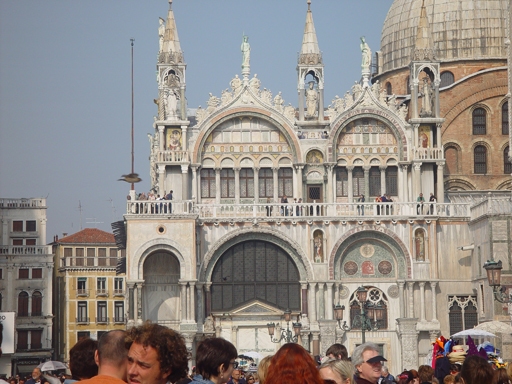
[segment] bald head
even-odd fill
[[[126,364],[128,351],[125,344],[125,332],[121,330],[113,330],[102,335],[98,344],[98,361],[100,367],[106,364],[116,366]]]

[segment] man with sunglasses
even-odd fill
[[[241,377],[241,372],[238,368],[238,362],[235,362],[234,365],[234,369],[231,375],[231,380],[229,380],[227,384],[246,384],[246,383],[245,379]]]
[[[379,380],[381,376],[382,366],[382,362],[387,360],[379,354],[379,350],[377,345],[371,342],[367,342],[355,348],[351,358],[352,363],[356,368],[356,384],[376,384]]]

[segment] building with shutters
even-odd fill
[[[504,153],[510,136],[503,135],[506,124],[506,77],[505,20],[508,10],[506,1],[467,1],[483,11],[472,14],[473,34],[484,33],[489,22],[494,26],[488,57],[478,50],[441,52],[452,48],[452,39],[438,33],[438,13],[450,9],[462,24],[464,12],[456,11],[461,1],[444,0],[445,7],[432,7],[433,0],[405,1],[411,10],[409,19],[400,13],[402,0],[394,1],[384,25],[381,50],[373,60],[370,49],[362,38],[361,80],[327,107],[324,98],[324,63],[315,32],[311,3],[307,7],[304,33],[296,68],[298,99],[287,103],[251,72],[248,47],[243,42],[242,71],[233,77],[227,90],[210,96],[205,109],[186,110],[186,66],[171,5],[161,31],[157,64],[158,110],[151,138],[150,174],[152,191],[163,196],[173,189],[173,201],[136,200],[132,190],[125,217],[128,327],[149,320],[180,330],[192,352],[199,339],[216,334],[233,342],[240,353],[254,350],[268,356],[280,347],[269,338],[267,323],[278,323],[277,331],[285,329],[284,312],[290,309],[293,321],[301,324],[299,342],[317,356],[337,341],[345,344],[350,354],[363,336],[355,319],[362,306],[355,291],[362,285],[368,290],[369,315],[379,328],[366,334],[366,338],[380,345],[393,373],[422,364],[434,339],[506,314],[494,305],[482,266],[486,259],[501,259],[510,275],[512,208],[509,167]],[[491,79],[497,84],[491,93],[483,89],[478,97],[488,95],[493,118],[485,119],[485,137],[480,137],[483,121],[479,108],[487,103],[460,91],[474,80],[489,87]],[[353,328],[346,332],[335,319],[334,305],[345,306],[344,319]],[[460,132],[466,122],[474,121],[473,131]],[[491,156],[504,160],[490,162],[490,148],[500,149]],[[449,68],[455,79],[449,84],[446,72]],[[376,202],[385,193],[392,201]],[[445,142],[457,144],[455,154]],[[463,111],[463,106],[471,101],[475,106]],[[412,85],[410,94],[406,90],[407,78]],[[478,147],[486,147],[485,157]]]
[[[113,234],[98,229],[86,228],[74,234],[55,240],[52,244],[55,257],[55,275],[53,281],[55,323],[53,337],[53,342],[56,360],[69,362],[69,351],[79,339],[87,337],[97,339],[105,332],[115,329],[125,329],[126,319],[125,296],[126,290],[125,275],[116,275],[117,258],[124,256],[124,251],[118,250]]]
[[[0,234],[0,312],[15,312],[15,354],[3,354],[0,358],[0,374],[8,376],[16,374],[25,375],[31,373],[33,369],[42,362],[52,358],[52,325],[53,321],[52,308],[52,291],[53,257],[51,247],[46,244],[46,198],[20,198],[16,199],[0,198],[0,216],[2,227]]]

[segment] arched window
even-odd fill
[[[449,296],[448,304],[449,310],[449,317],[450,335],[467,329],[473,329],[478,323],[476,296]]]
[[[228,311],[252,300],[259,300],[281,308],[296,311],[301,309],[299,272],[291,257],[279,247],[271,243],[259,240],[251,240],[242,242],[233,246],[223,253],[215,265],[212,274],[211,299],[211,310],[216,311]]]
[[[370,172],[369,178],[370,184],[370,196],[380,196],[381,190],[381,173],[378,167],[371,167]]]
[[[367,299],[367,305],[366,309],[367,315],[371,320],[373,325],[376,321],[379,330],[388,329],[388,319],[387,313],[388,301],[385,295],[380,289],[373,287],[364,287],[368,290]],[[357,293],[357,291],[352,294],[350,301],[350,322],[352,329],[361,329],[361,322],[360,320],[361,308]]]
[[[486,147],[482,145],[480,145],[475,147],[474,152],[474,173],[477,174],[483,174],[487,173],[486,164]]]
[[[281,197],[285,195],[290,197],[293,196],[293,172],[291,168],[282,168],[278,170],[278,197]]]
[[[354,169],[353,174],[353,196],[358,196],[362,194],[364,195],[365,193],[365,182],[363,169],[358,167]],[[365,196],[366,199],[369,196]]]
[[[509,156],[512,156],[512,154],[509,154],[509,148],[508,146],[504,149],[503,153],[504,161],[504,173],[507,174],[511,174],[512,172],[512,163]]]
[[[486,133],[486,110],[483,108],[477,108],[473,111],[472,115],[473,129],[473,135],[485,135]]]
[[[259,196],[262,198],[273,198],[273,173],[272,169],[268,168],[261,168],[259,172]]]
[[[240,170],[240,198],[254,198],[254,170],[245,168]]]
[[[391,196],[398,196],[398,169],[396,166],[386,167],[386,173],[385,171],[386,177],[386,193]]]
[[[453,73],[449,71],[446,71],[441,73],[440,78],[441,78],[440,87],[441,88],[448,86],[454,83],[454,77]]]
[[[386,85],[386,91],[387,95],[391,96],[392,94],[392,86],[390,82],[387,82]]]
[[[502,107],[502,134],[505,135],[509,135],[509,125],[508,106],[508,101],[504,103]]]
[[[337,168],[336,173],[336,196],[339,197],[348,196],[348,173],[346,169],[347,168]]]
[[[29,296],[27,292],[23,291],[19,293],[18,300],[18,317],[24,317],[28,316],[28,308],[29,308],[28,304],[29,300]]]
[[[235,177],[233,169],[222,169],[221,172],[221,198],[234,198],[235,196]]]
[[[216,194],[216,178],[214,169],[201,169],[201,198],[215,198]]]
[[[42,296],[41,292],[37,291],[32,294],[32,306],[31,315],[34,316],[42,316]]]

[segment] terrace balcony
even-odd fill
[[[39,208],[46,207],[46,198],[22,198],[16,199],[4,198],[0,198],[0,208]]]
[[[438,148],[432,148],[412,147],[413,160],[432,161],[439,161],[444,160],[444,147]]]
[[[51,255],[52,253],[51,246],[46,245],[40,246],[26,246],[28,245],[21,246],[17,246],[11,245],[9,246],[0,246],[0,254],[3,255]]]

